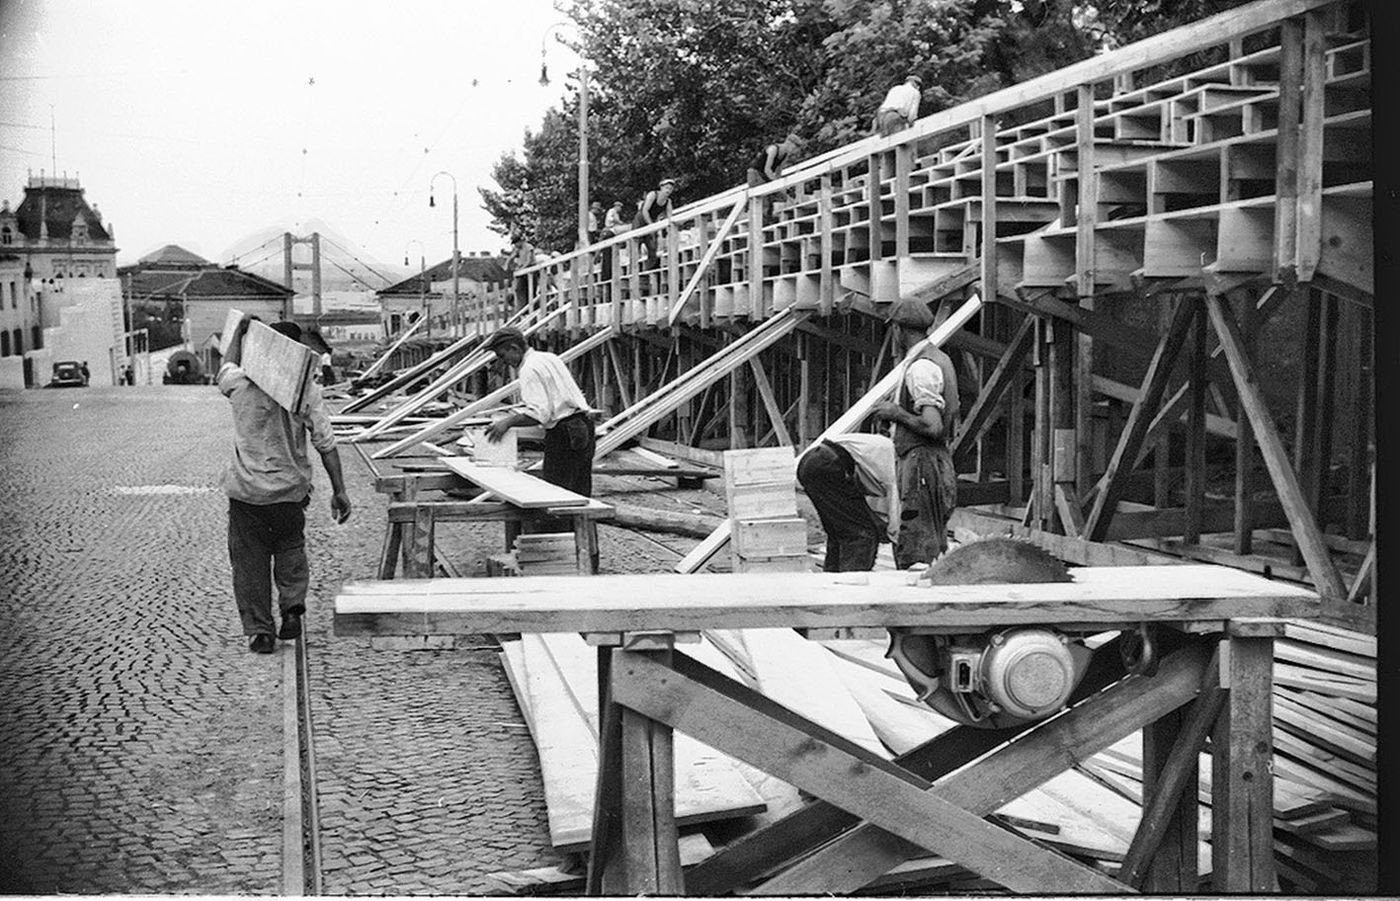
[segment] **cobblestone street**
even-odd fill
[[[283,759],[281,656],[250,655],[232,601],[226,546],[226,501],[216,483],[231,446],[228,406],[212,387],[173,386],[0,392],[0,545],[3,549],[3,633],[0,637],[0,889],[10,892],[135,893],[280,893]],[[372,576],[384,528],[384,505],[353,448],[341,450],[356,515],[343,527],[329,521],[327,484],[320,466],[306,530],[313,574],[307,622],[322,826],[324,889],[327,893],[478,893],[492,890],[488,872],[558,863],[548,843],[535,753],[489,638],[459,640],[453,650],[395,651],[331,635],[331,600],[342,581]],[[461,536],[469,572],[500,545],[499,527]],[[656,562],[675,559],[651,542]],[[621,533],[607,529],[603,555]]]

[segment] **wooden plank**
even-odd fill
[[[558,507],[587,506],[590,499],[526,473],[503,467],[479,465],[465,458],[449,457],[443,460],[451,470],[474,484],[520,508],[531,509]]]
[[[513,580],[439,579],[422,582],[349,582],[336,598],[336,631],[343,635],[447,632],[622,631],[653,629],[684,631],[718,628],[864,626],[931,626],[953,629],[1036,623],[1115,624],[1149,621],[1215,621],[1238,617],[1304,617],[1318,608],[1316,594],[1219,565],[1184,565],[1155,567],[1093,567],[1076,570],[1072,582],[1016,586],[980,585],[925,587],[905,585],[903,572],[707,575],[681,581],[670,575],[604,575],[584,580],[541,578]]]
[[[1323,678],[1330,678],[1338,675],[1372,681],[1377,679],[1376,661],[1363,656],[1311,646],[1286,638],[1275,643],[1275,655],[1277,659],[1321,670]]]
[[[777,402],[766,372],[759,357],[754,355],[749,361],[756,386],[758,390],[771,424],[778,437],[779,444],[786,446],[792,446],[793,442],[784,420],[784,415]]]
[[[1291,529],[1307,563],[1309,572],[1321,595],[1329,603],[1344,602],[1346,592],[1315,519],[1289,462],[1287,454],[1253,373],[1252,365],[1245,355],[1238,325],[1222,297],[1208,297],[1205,303],[1234,379],[1242,407],[1249,419],[1275,488],[1288,516]]]
[[[1297,277],[1300,282],[1309,282],[1315,272],[1322,252],[1324,133],[1327,36],[1323,14],[1317,10],[1309,10],[1304,17],[1302,56],[1301,127],[1299,131],[1297,206]]]
[[[239,365],[254,384],[266,393],[280,406],[296,416],[302,412],[308,399],[308,388],[319,369],[319,354],[300,342],[279,333],[260,321],[252,321],[243,337]],[[224,328],[228,330],[230,320],[235,326],[246,315],[230,308]]]
[[[726,680],[705,679],[705,668],[691,662],[669,670],[650,661],[628,659],[629,678],[614,682],[619,702],[716,746],[890,830],[925,848],[939,847],[940,853],[1013,890],[1103,892],[1120,890],[1122,885],[1098,872],[1022,840],[929,791],[929,783],[813,724],[808,723],[758,694]]]
[[[1362,633],[1316,622],[1290,622],[1285,624],[1285,635],[1290,639],[1360,656],[1375,658],[1378,650],[1377,638]]]
[[[955,458],[966,452],[994,420],[993,413],[1008,390],[1014,385],[1019,384],[1026,358],[1030,350],[1034,331],[1034,317],[1025,317],[1018,326],[1004,353],[985,382],[976,402],[965,417],[952,449]]]
[[[1182,542],[1190,544],[1198,544],[1202,533],[1206,470],[1206,399],[1208,388],[1206,374],[1208,325],[1204,312],[1197,310],[1194,316],[1188,359],[1189,409],[1185,463],[1185,495],[1186,521]],[[1181,302],[1191,304],[1188,297]]]

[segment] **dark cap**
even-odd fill
[[[270,324],[271,329],[293,340],[298,341],[302,340],[302,328],[296,323],[289,320],[283,320]]]
[[[907,328],[921,330],[927,330],[934,322],[934,314],[926,303],[911,299],[901,299],[892,303],[886,314],[886,318],[888,322]]]
[[[485,343],[485,348],[493,352],[504,345],[517,342],[523,346],[528,346],[523,332],[518,328],[507,326],[499,329],[490,336]]]

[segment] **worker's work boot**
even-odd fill
[[[298,638],[302,632],[301,613],[289,612],[283,615],[282,622],[277,637],[281,639],[288,640]]]
[[[262,633],[253,636],[249,644],[250,651],[262,654],[272,654],[275,648],[275,638],[270,634]]]

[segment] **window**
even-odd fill
[[[17,309],[17,291],[15,282],[11,281],[9,284],[10,300],[11,309]]]
[[[11,245],[13,242],[13,230],[7,225],[0,229],[0,244],[5,245]]]
[[[23,334],[21,329],[17,328],[13,330],[13,339],[14,351],[16,355],[20,355],[24,353],[23,342]]]
[[[6,357],[10,356],[10,338],[8,332],[0,332],[0,357]]]
[[[33,349],[37,350],[42,349],[43,345],[42,334],[42,326],[36,324],[32,328],[32,343]]]

